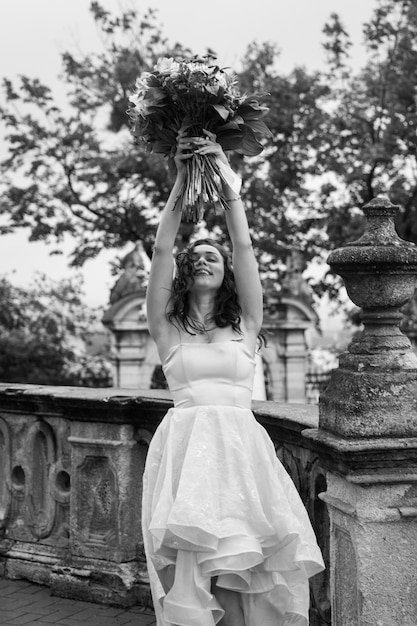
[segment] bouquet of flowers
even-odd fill
[[[171,158],[175,155],[178,130],[184,129],[190,137],[202,137],[204,130],[214,133],[217,141],[225,151],[234,151],[246,156],[257,156],[263,149],[260,139],[271,134],[263,120],[269,109],[261,103],[266,94],[242,95],[239,90],[236,76],[213,64],[213,56],[185,58],[161,58],[156,65],[153,72],[145,72],[137,80],[135,93],[129,98],[131,105],[127,111],[132,123],[132,132],[137,140],[145,142],[148,150]],[[202,216],[207,203],[215,209],[217,201],[225,208],[229,208],[226,201],[222,196],[222,180],[226,180],[238,193],[241,180],[213,154],[201,155],[195,154],[185,161],[187,173],[185,182],[176,201],[175,207],[180,203],[183,220],[197,222]]]

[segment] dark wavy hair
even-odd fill
[[[230,254],[225,247],[215,241],[208,238],[204,238],[195,241],[176,256],[177,271],[173,283],[172,293],[170,301],[170,309],[167,314],[168,320],[174,324],[178,324],[187,332],[191,334],[200,333],[201,329],[189,315],[189,290],[193,280],[194,265],[191,258],[195,248],[200,245],[211,245],[219,251],[224,261],[224,279],[215,297],[215,313],[212,321],[219,327],[231,326],[235,332],[242,334],[240,326],[242,309],[239,304],[236,286]]]

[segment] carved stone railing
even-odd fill
[[[12,578],[26,578],[49,586],[55,595],[105,602],[126,606],[138,603],[149,606],[150,599],[140,524],[141,480],[148,443],[159,421],[171,405],[169,394],[163,391],[137,392],[122,390],[44,387],[2,384],[0,388],[0,575]],[[310,443],[301,433],[318,425],[317,407],[259,402],[254,404],[255,415],[271,436],[279,457],[295,482],[310,515],[326,560],[329,552],[329,524],[326,506],[317,495],[327,490],[325,475],[316,453],[312,452]],[[312,579],[311,626],[329,623],[328,570]]]

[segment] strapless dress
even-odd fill
[[[158,626],[214,626],[225,614],[212,592],[212,577],[218,586],[240,593],[246,626],[308,626],[309,578],[325,568],[307,512],[291,479],[276,456],[274,446],[267,432],[256,420],[251,410],[251,397],[255,363],[254,357],[241,340],[205,344],[182,343],[172,347],[163,367],[174,402],[153,436],[147,455],[143,480],[142,529],[154,607]]]

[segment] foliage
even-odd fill
[[[287,76],[282,76],[274,69],[278,64],[278,50],[269,44],[258,46],[254,44],[249,49],[243,64],[246,69],[241,76],[242,82],[247,85],[255,83],[257,88],[268,92],[270,96],[267,102],[270,112],[266,120],[272,134],[262,158],[241,162],[240,166],[244,182],[244,195],[255,244],[258,250],[262,268],[268,268],[268,274],[277,289],[282,281],[282,274],[290,251],[295,248],[302,251],[307,261],[321,257],[328,247],[328,242],[324,223],[330,212],[328,183],[311,184],[312,180],[319,181],[326,171],[326,165],[321,157],[323,138],[327,132],[328,118],[324,105],[330,94],[329,88],[318,73],[309,73],[301,68],[296,68]],[[259,66],[258,59],[263,59],[263,72]]]
[[[261,163],[245,164],[246,198],[251,209],[250,218],[255,238],[264,258],[264,267],[268,257],[280,284],[281,280],[279,271],[289,247],[293,246],[303,251],[306,260],[325,258],[330,248],[341,246],[359,237],[363,230],[364,221],[360,208],[381,191],[389,194],[392,201],[401,207],[397,222],[398,232],[406,239],[417,242],[417,100],[415,95],[417,88],[417,0],[398,2],[389,0],[380,0],[373,17],[364,29],[365,41],[369,56],[367,65],[355,76],[348,65],[351,43],[339,17],[334,13],[324,28],[325,39],[324,46],[328,59],[328,71],[324,74],[307,72],[299,67],[285,77],[273,69],[279,66],[276,49],[270,44],[249,48],[244,64],[246,69],[242,77],[246,82],[271,93],[270,112],[267,122],[274,135]],[[340,281],[328,273],[315,286],[316,293],[328,292],[330,296],[337,296]]]
[[[69,385],[101,387],[112,386],[110,362],[102,354],[92,356],[86,352],[86,339],[92,327],[97,324],[98,312],[89,309],[81,302],[79,282],[66,280],[56,284],[49,281],[43,276],[37,276],[31,288],[25,289],[14,286],[6,277],[0,278],[0,298],[2,305],[0,316],[0,381],[34,384]]]
[[[367,64],[358,75],[350,77],[347,67],[339,60],[331,65],[329,79],[339,85],[334,91],[335,103],[328,132],[329,142],[325,155],[326,165],[344,186],[346,192],[344,201],[339,203],[336,215],[329,230],[330,239],[338,245],[346,241],[346,230],[355,229],[351,214],[349,223],[342,228],[340,216],[353,206],[362,206],[379,192],[389,193],[390,199],[402,207],[397,226],[400,234],[406,239],[417,242],[417,101],[416,97],[417,81],[417,0],[380,0],[371,20],[364,28],[365,43],[369,56]]]
[[[151,68],[160,54],[186,52],[179,46],[168,46],[156,24],[154,13],[151,9],[140,19],[134,11],[125,12],[121,18],[113,18],[96,2],[92,2],[91,12],[104,38],[105,50],[98,54],[90,54],[79,60],[69,53],[63,55],[63,80],[69,85],[68,103],[64,110],[59,108],[50,89],[37,80],[22,76],[18,87],[7,78],[3,82],[7,106],[0,108],[0,117],[7,128],[9,155],[0,166],[2,195],[0,233],[12,232],[20,228],[29,228],[31,240],[61,241],[66,234],[74,236],[78,242],[72,258],[74,265],[82,265],[87,259],[95,256],[101,249],[122,247],[126,242],[141,239],[149,250],[152,241],[155,217],[169,190],[168,174],[161,157],[149,154],[132,146],[127,117],[128,97],[133,91],[136,77],[143,71]]]

